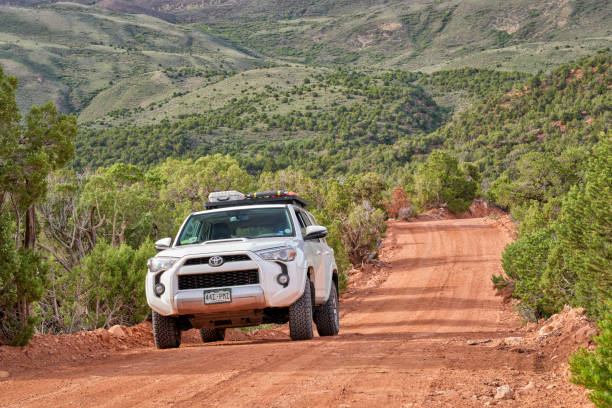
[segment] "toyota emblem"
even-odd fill
[[[220,256],[212,256],[209,260],[209,262],[208,262],[210,266],[217,267],[221,266],[224,262],[224,259]]]

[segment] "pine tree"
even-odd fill
[[[594,339],[598,345],[592,353],[582,348],[575,354],[570,357],[570,367],[572,374],[571,381],[593,391],[588,396],[598,408],[612,408],[612,312],[608,312],[598,325],[600,332]]]

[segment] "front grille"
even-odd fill
[[[257,269],[249,270],[222,272],[187,275],[179,275],[178,278],[179,290],[198,289],[247,285],[259,283],[259,274]]]
[[[247,261],[252,260],[249,256],[245,254],[241,254],[239,255],[226,255],[222,256],[224,263],[230,262]],[[184,265],[186,266],[193,265],[197,265],[208,264],[210,257],[202,257],[200,258],[192,258],[185,261]]]

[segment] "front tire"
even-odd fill
[[[314,337],[313,326],[313,308],[310,279],[306,276],[305,288],[301,297],[289,307],[289,320],[290,336],[292,340],[309,340]]]
[[[199,330],[201,338],[204,343],[219,341],[224,341],[226,329],[203,328]]]
[[[338,296],[335,283],[333,281],[332,283],[329,297],[325,304],[322,305],[315,308],[314,319],[319,336],[338,336],[339,330]]]
[[[158,349],[176,348],[180,346],[181,342],[181,332],[178,326],[177,318],[170,316],[163,316],[153,310],[152,313],[152,318],[153,332],[155,344]]]

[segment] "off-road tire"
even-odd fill
[[[199,330],[201,339],[205,343],[219,341],[223,341],[225,337],[225,328],[218,329],[212,328],[203,328]]]
[[[338,335],[339,331],[338,297],[335,283],[333,281],[332,283],[328,300],[322,305],[315,307],[314,316],[314,321],[316,325],[319,336],[334,336]]]
[[[180,346],[181,342],[181,332],[178,326],[177,318],[170,316],[165,316],[161,315],[155,311],[152,311],[152,321],[154,338],[155,344],[158,349],[176,348]]]
[[[309,278],[306,278],[304,293],[298,300],[289,307],[289,320],[290,336],[292,340],[308,340],[312,339],[314,335],[313,328],[313,305],[311,285]]]

